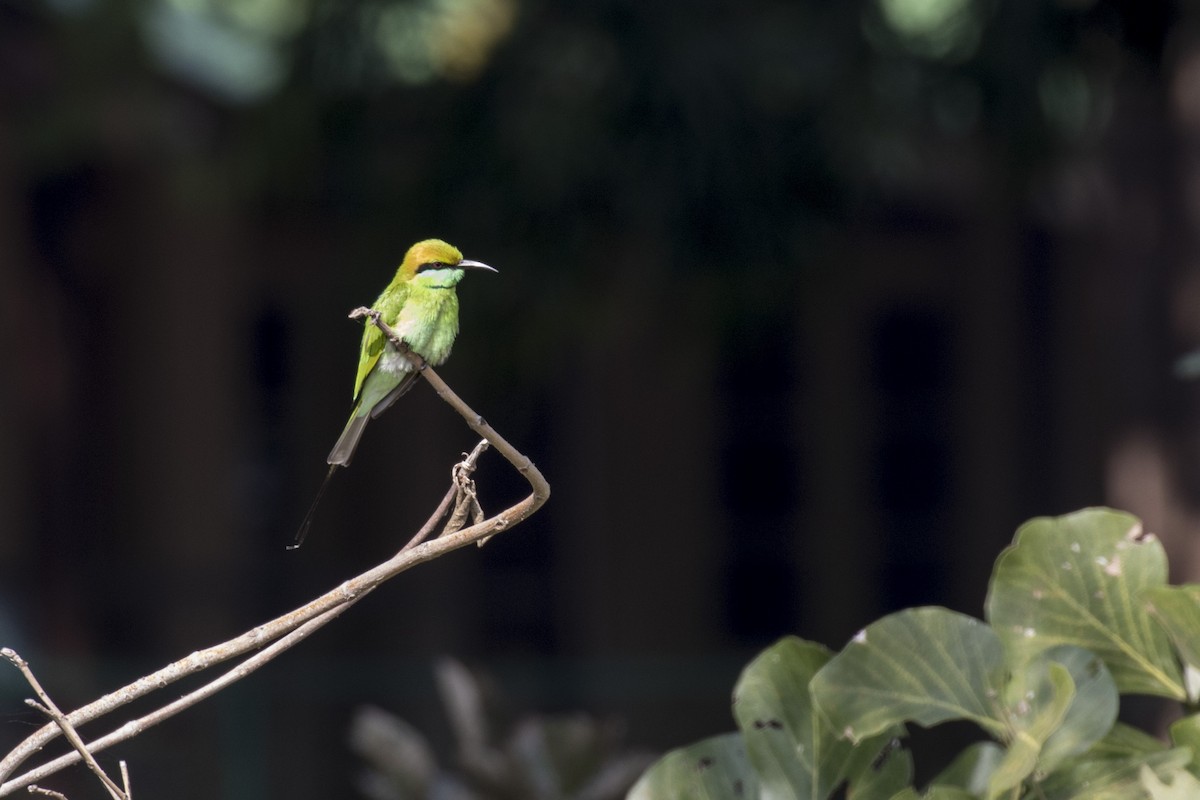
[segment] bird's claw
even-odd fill
[[[369,318],[377,324],[381,317],[381,312],[375,309],[363,306],[359,306],[349,313],[349,318],[357,320],[365,317]]]

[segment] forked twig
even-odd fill
[[[26,700],[27,704],[40,711],[57,725],[77,753],[106,788],[115,800],[129,800],[128,796],[107,774],[95,759],[74,727],[44,690],[24,658],[10,648],[0,648],[0,656],[14,664],[26,679],[40,701]]]
[[[306,604],[225,642],[194,653],[61,717],[71,729],[107,715],[125,704],[179,680],[255,650],[260,650],[212,681],[145,716],[127,722],[106,735],[84,744],[81,751],[93,754],[132,737],[208,697],[264,665],[335,618],[387,580],[415,566],[469,544],[480,542],[514,526],[538,510],[550,496],[550,487],[536,467],[459,398],[426,362],[413,352],[369,308],[352,311],[351,318],[371,317],[398,350],[407,355],[434,389],[484,440],[455,470],[456,481],[436,510],[411,541],[392,557]],[[427,539],[454,502],[469,497],[456,477],[461,473],[467,481],[476,461],[488,445],[495,448],[531,484],[531,495],[497,514],[457,530],[448,530],[432,540]],[[20,765],[63,732],[58,723],[50,723],[25,739],[0,761],[0,796],[8,795],[82,759],[80,748],[26,772],[12,777]]]

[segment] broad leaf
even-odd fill
[[[736,732],[709,738],[687,747],[668,752],[641,777],[628,794],[626,800],[736,800],[740,798],[756,798],[760,796],[757,778],[747,759],[741,735]]]
[[[1200,584],[1186,584],[1178,586],[1156,586],[1148,588],[1142,596],[1147,603],[1150,612],[1164,628],[1188,669],[1188,694],[1190,701],[1194,702],[1200,694],[1200,687],[1193,676],[1200,667]]]
[[[1164,631],[1152,621],[1140,598],[1146,590],[1166,584],[1166,556],[1157,538],[1144,532],[1135,516],[1096,507],[1060,517],[1032,519],[1018,530],[1015,541],[998,559],[987,598],[987,617],[1017,662],[1032,660],[1039,653],[1065,643],[1090,650],[1104,659],[1120,691],[1184,699],[1183,677]]]
[[[839,736],[824,718],[815,713],[809,693],[809,684],[813,676],[832,657],[828,648],[788,636],[765,650],[745,668],[735,689],[733,712],[743,736],[749,759],[758,774],[764,797],[802,800],[825,800],[846,777],[869,771],[870,763],[898,730],[883,734],[876,742],[866,741],[857,746]],[[899,790],[907,781],[894,786]]]
[[[1193,714],[1178,720],[1171,725],[1169,730],[1171,741],[1177,746],[1190,748],[1192,755],[1192,759],[1188,765],[1189,772],[1200,778],[1200,714]]]
[[[911,753],[899,746],[899,739],[893,739],[885,749],[881,750],[857,776],[851,777],[846,793],[847,800],[889,800],[898,792],[911,785],[913,779],[914,767]]]
[[[1004,678],[1003,649],[993,630],[978,620],[942,608],[932,607],[904,610],[886,617],[865,628],[821,669],[811,682],[815,703],[839,735],[856,742],[881,733],[909,719],[927,727],[952,719],[971,720],[996,736],[1003,736],[1007,728],[997,716],[997,699],[1001,696]]]
[[[1169,749],[1159,739],[1141,730],[1121,722],[1117,722],[1106,736],[1087,753],[1088,759],[1125,759],[1163,752]]]
[[[974,795],[981,795],[986,792],[991,776],[1004,757],[1005,749],[991,740],[970,744],[939,774],[934,779],[930,784],[951,787],[958,787]]]
[[[1018,672],[1006,690],[1006,717],[1010,728],[1007,751],[991,776],[988,796],[997,796],[1032,775],[1037,779],[1051,772],[1066,758],[1083,753],[1109,733],[1115,721],[1118,708],[1118,697],[1114,682],[1104,665],[1094,654],[1078,648],[1063,646],[1049,651]]]
[[[1051,772],[1065,758],[1083,753],[1110,734],[1118,714],[1119,698],[1115,682],[1103,661],[1090,651],[1068,646],[1060,646],[1046,652],[1045,657],[1069,670],[1075,690],[1075,697],[1060,725],[1046,741],[1039,758],[1038,768],[1041,773]]]
[[[1074,684],[1067,669],[1060,664],[1043,659],[1035,662],[1027,669],[1025,679],[1013,682],[1006,690],[1007,722],[1011,727],[1008,737],[1008,748],[1003,758],[990,777],[986,797],[994,798],[1018,785],[1034,771],[1044,744],[1064,720],[1075,694]]]
[[[1161,776],[1173,775],[1185,769],[1191,755],[1188,748],[1163,749],[1122,758],[1098,758],[1095,751],[1070,759],[1038,786],[1038,798],[1046,800],[1145,800],[1146,793],[1141,780],[1141,768],[1148,767]]]

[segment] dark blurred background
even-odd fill
[[[863,624],[904,605],[939,604],[980,615],[991,563],[1023,519],[1105,502],[1137,512],[1168,542],[1175,579],[1196,578],[1200,502],[1196,387],[1172,376],[1173,360],[1200,341],[1200,15],[1196,4],[1092,0],[754,0],[738,3],[619,0],[0,0],[0,642],[26,654],[60,704],[71,707],[304,602],[392,553],[433,509],[472,433],[423,386],[371,427],[352,468],[337,476],[304,549],[285,552],[349,410],[360,328],[344,314],[376,297],[411,242],[436,235],[500,269],[461,284],[462,333],[442,376],[544,471],[555,493],[543,511],[509,534],[401,575],[306,643],[220,697],[121,747],[144,797],[352,797],[356,761],[344,742],[352,709],[376,702],[445,743],[448,729],[433,695],[430,660],[448,653],[492,674],[517,709],[623,718],[630,745],[662,749],[732,728],[728,695],[742,663],[785,632],[839,646]],[[27,692],[13,670],[0,671],[0,752],[39,722],[19,701]],[[528,489],[494,453],[477,473],[485,508],[498,511]]]

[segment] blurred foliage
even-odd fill
[[[494,703],[485,702],[484,685],[459,663],[446,658],[435,666],[438,689],[457,742],[451,768],[440,766],[427,739],[402,720],[376,707],[365,707],[355,715],[350,734],[351,747],[369,765],[357,781],[362,792],[373,800],[612,800],[622,796],[651,759],[647,754],[621,749],[618,726],[581,715],[529,716],[517,721],[503,738],[494,738],[499,725]]]
[[[1161,543],[1130,515],[1106,509],[1088,509],[1067,516],[1030,520],[998,559],[988,592],[987,623],[938,607],[917,608],[894,613],[866,627],[838,654],[791,636],[778,642],[747,665],[735,689],[733,705],[739,732],[671,752],[646,773],[628,796],[633,800],[763,796],[825,800],[845,781],[849,798],[883,800],[921,797],[1138,800],[1189,796],[1200,773],[1196,710],[1200,689],[1193,676],[1200,673],[1194,643],[1200,640],[1200,594],[1195,586],[1168,587],[1166,557]],[[912,754],[902,746],[908,722],[927,727],[952,720],[970,720],[994,741],[972,744],[919,795],[914,788]],[[1181,702],[1185,716],[1172,726],[1169,745],[1116,721],[1120,695],[1153,694]]]
[[[988,0],[865,0],[831,3],[761,0],[737,6],[592,0],[562,6],[538,0],[171,0],[116,4],[59,0],[38,16],[68,60],[19,82],[31,113],[14,117],[25,164],[50,168],[80,159],[138,158],[162,169],[187,205],[232,204],[246,224],[306,226],[312,217],[354,246],[337,246],[348,270],[373,269],[375,252],[397,252],[416,237],[470,230],[472,240],[494,242],[533,263],[545,317],[524,329],[605,336],[605,325],[587,315],[610,300],[591,275],[637,276],[649,290],[681,274],[727,289],[721,313],[736,315],[739,308],[782,309],[797,283],[834,267],[829,233],[868,220],[912,228],[976,217],[1009,216],[1030,206],[1040,167],[1106,134],[1119,78],[1160,57],[1170,19],[1153,20],[1117,4],[1075,1],[1004,4]],[[573,337],[531,337],[505,353],[519,363],[552,363],[546,351]],[[526,295],[530,285],[511,282],[512,298]],[[37,98],[49,92],[62,101],[40,108]]]
[[[1109,128],[1117,80],[1160,56],[1167,27],[1114,3],[1084,2],[995,3],[991,0],[864,0],[839,4],[764,0],[736,6],[592,0],[560,6],[543,0],[173,0],[118,4],[60,1],[42,16],[71,59],[47,78],[67,101],[30,117],[21,140],[27,150],[61,163],[83,148],[137,154],[165,167],[185,203],[232,202],[246,222],[303,224],[314,215],[369,255],[397,251],[414,238],[469,229],[473,240],[496,242],[545,267],[535,276],[546,316],[525,329],[605,336],[605,328],[586,314],[609,300],[586,275],[636,275],[649,289],[678,275],[717,281],[727,292],[722,313],[786,307],[791,288],[837,261],[829,233],[868,220],[913,228],[975,216],[1009,216],[1029,206],[1041,167],[1102,137]],[[568,337],[532,337],[507,353],[519,363],[550,363],[547,351]],[[372,259],[340,247],[349,269],[374,269]],[[511,282],[512,298],[527,294],[529,285]]]
[[[354,150],[365,162],[342,191],[383,201],[429,168],[469,183],[498,182],[495,197],[517,198],[545,214],[565,201],[563,220],[587,210],[594,223],[654,220],[690,225],[710,241],[724,230],[754,230],[769,236],[779,216],[844,214],[862,193],[952,191],[968,176],[945,173],[946,148],[972,147],[972,158],[1031,166],[1062,143],[1104,133],[1114,77],[1162,45],[1142,15],[1099,2],[1044,2],[1016,7],[987,0],[864,0],[850,3],[756,2],[735,8],[708,3],[700,14],[688,4],[661,4],[651,8],[619,0],[590,0],[561,8],[538,0],[157,0],[133,5],[58,0],[43,17],[58,30],[81,72],[59,77],[73,84],[111,80],[142,60],[264,130],[278,146],[254,152],[284,162],[259,177],[269,179],[258,191],[296,193],[295,178],[332,165],[328,158]],[[447,149],[413,153],[395,135],[406,121],[433,128]],[[314,137],[326,154],[289,144]],[[362,117],[369,114],[378,133],[366,140]],[[472,187],[456,183],[456,201]],[[406,169],[375,169],[390,161]]]

